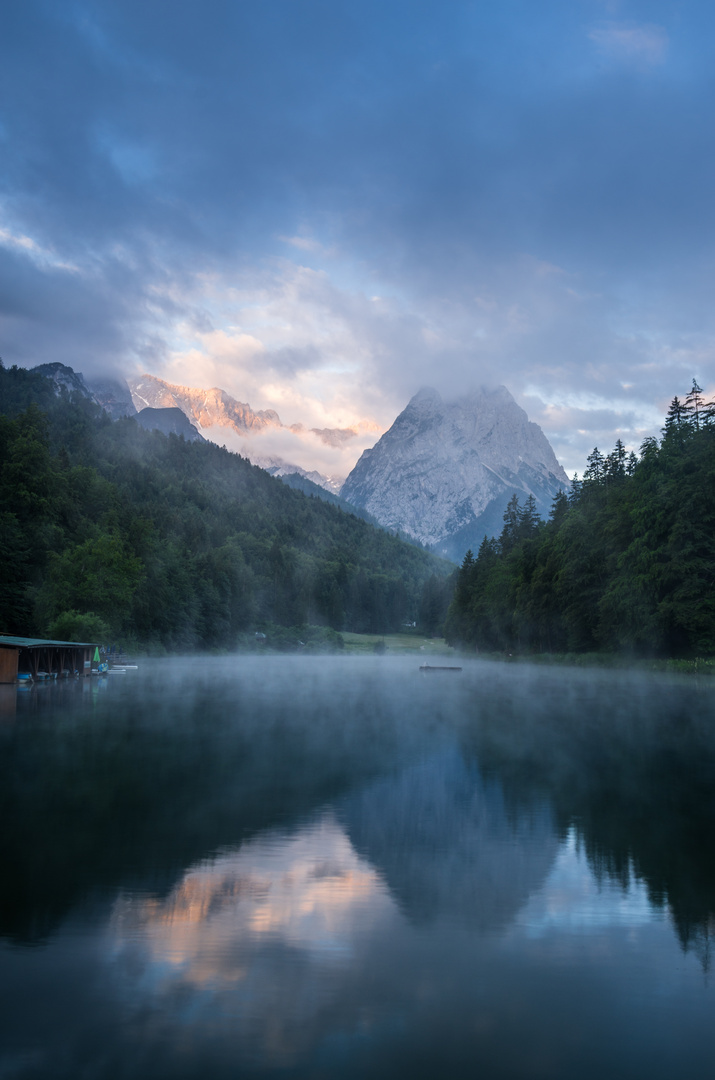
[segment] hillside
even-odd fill
[[[365,632],[388,632],[417,617],[423,593],[452,569],[449,565],[334,506],[307,497],[219,446],[143,430],[131,416],[113,420],[93,402],[33,371],[0,368],[0,556],[4,570],[0,591],[0,630],[22,634],[50,634],[92,613],[110,637],[170,649],[231,647],[241,636],[271,624],[286,626],[314,625]]]
[[[319,499],[339,508],[374,525],[378,524],[366,510],[352,505],[330,491],[297,472],[277,474],[283,483],[295,490],[302,491],[305,495]]]

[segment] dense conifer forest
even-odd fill
[[[0,632],[78,640],[99,640],[175,650],[230,647],[262,630],[284,643],[292,639],[280,628],[301,627],[304,641],[336,641],[340,629],[382,633],[397,630],[424,610],[434,622],[434,598],[451,565],[323,501],[291,489],[242,458],[211,443],[190,443],[177,436],[143,431],[131,417],[116,421],[82,396],[56,395],[52,382],[38,373],[0,365]]]
[[[582,479],[575,478],[570,493],[556,496],[548,523],[538,519],[532,499],[521,506],[514,495],[504,514],[504,527],[499,539],[484,539],[476,557],[468,551],[460,570],[445,629],[448,640],[484,650],[551,652],[618,651],[642,656],[701,657],[715,654],[715,403],[706,403],[696,382],[684,401],[673,399],[660,440],[646,438],[638,455],[628,454],[620,441],[607,457],[594,448]]]

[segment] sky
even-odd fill
[[[715,393],[715,5],[697,0],[500,0],[360,0],[6,0],[0,11],[0,355],[8,366],[61,361],[87,376],[151,374],[187,386],[219,386],[256,409],[276,409],[285,425],[356,429],[356,438],[341,447],[344,462],[374,440],[424,384],[453,397],[477,385],[504,384],[545,432],[568,473],[581,472],[593,446],[609,451],[619,436],[631,449],[659,430],[670,399],[687,394],[694,377],[709,394]]]

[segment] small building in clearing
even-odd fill
[[[71,674],[90,675],[92,660],[97,643],[84,643],[50,640],[0,635],[0,683],[13,683],[19,674],[28,674],[35,678],[41,670],[49,675],[61,676],[65,671]]]

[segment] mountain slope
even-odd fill
[[[320,500],[307,498],[242,458],[210,442],[192,441],[143,429],[130,417],[114,421],[85,395],[56,395],[54,381],[35,371],[0,367],[0,626],[7,633],[72,638],[71,632],[51,634],[51,626],[92,615],[107,625],[101,637],[168,649],[231,648],[243,636],[273,623],[287,628],[306,624],[378,633],[387,632],[416,617],[424,585],[450,568],[431,555]]]
[[[298,472],[282,472],[271,474],[278,476],[282,482],[291,488],[302,492],[307,496],[317,498],[339,508],[348,514],[352,514],[374,525],[378,524],[365,509],[349,504],[344,499],[311,480],[308,476]]]
[[[501,530],[503,510],[514,492],[523,497],[534,495],[539,512],[546,517],[555,494],[570,483],[541,429],[529,419],[504,386],[493,390],[481,388],[456,401],[445,402],[436,390],[425,388],[414,397],[373,449],[365,451],[345,482],[340,495],[347,501],[366,510],[385,527],[403,532],[445,556],[459,562],[468,548],[477,549],[484,535],[494,535]]]
[[[203,437],[189,421],[183,411],[176,407],[158,408],[147,407],[136,413],[135,419],[145,430],[150,431],[156,430],[166,435],[173,434],[182,436],[189,441],[205,441]]]

